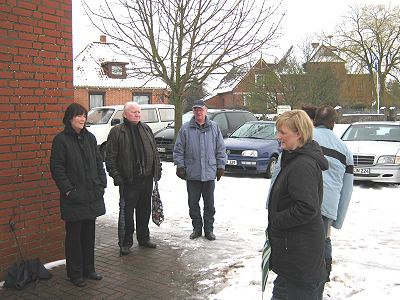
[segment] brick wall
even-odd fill
[[[5,271],[12,263],[18,260],[16,245],[9,228],[10,218],[17,223],[17,233],[25,259],[39,257],[44,263],[64,258],[64,225],[59,216],[59,207],[58,192],[49,172],[49,162],[51,143],[54,135],[62,129],[62,118],[65,107],[73,101],[72,70],[72,0],[39,0],[35,1],[5,0],[0,2],[0,280],[4,279]]]

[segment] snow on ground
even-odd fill
[[[397,217],[400,207],[400,198],[396,196],[400,189],[398,185],[368,184],[357,183],[354,188],[352,201],[343,228],[332,232],[334,261],[331,282],[325,285],[324,300],[400,299],[400,256],[398,252],[400,248],[400,223]],[[264,206],[271,181],[260,177],[226,176],[216,183],[215,198],[216,211],[215,220],[215,233],[217,237],[215,251],[223,251],[229,254],[230,260],[222,260],[217,264],[210,265],[209,269],[215,270],[215,277],[198,283],[211,286],[213,281],[220,281],[222,275],[228,283],[227,287],[217,294],[208,296],[210,300],[240,299],[261,299],[261,273],[260,269],[261,259],[261,251],[264,241],[264,233],[267,223],[267,212]],[[173,164],[164,162],[162,179],[159,184],[160,192],[164,207],[165,221],[159,228],[151,222],[150,228],[151,234],[157,239],[162,239],[173,245],[184,247],[189,251],[200,248],[204,242],[203,239],[194,241],[187,239],[192,229],[188,213],[186,184],[176,176]],[[105,196],[107,213],[103,218],[116,223],[118,215],[118,190],[109,178]],[[275,274],[270,273],[264,299],[270,299]],[[219,244],[223,241],[226,250]]]

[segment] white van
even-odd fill
[[[86,126],[89,131],[95,135],[101,153],[105,158],[105,147],[108,135],[112,127],[123,122],[123,109],[124,105],[116,105],[112,106],[106,106],[96,107],[90,110],[87,117]],[[155,132],[165,127],[174,120],[174,105],[166,104],[141,104],[141,121],[144,122]]]

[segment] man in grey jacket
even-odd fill
[[[332,258],[331,231],[331,226],[339,230],[342,227],[352,194],[353,188],[353,156],[351,152],[340,138],[335,135],[332,131],[337,117],[336,111],[330,106],[322,106],[316,110],[314,122],[315,127],[314,132],[314,140],[318,142],[322,149],[324,154],[328,161],[329,165],[329,169],[323,172],[323,181],[324,185],[323,192],[323,201],[321,207],[321,213],[323,217],[326,235],[325,246],[325,258],[329,282],[329,275],[331,270]]]
[[[215,240],[213,229],[215,211],[214,200],[215,178],[219,181],[224,172],[226,161],[225,145],[222,134],[218,125],[207,118],[207,108],[203,100],[196,100],[193,106],[193,118],[182,126],[177,137],[173,153],[174,162],[177,167],[176,175],[187,182],[187,186],[189,210],[189,214],[192,220],[193,231],[190,236],[190,239],[196,239],[202,235],[203,225],[205,236],[208,240]],[[204,205],[204,212],[202,219],[199,203],[201,195],[203,197]]]

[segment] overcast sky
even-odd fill
[[[298,46],[308,37],[312,37],[317,33],[324,32],[328,34],[333,33],[335,25],[339,23],[341,16],[345,14],[349,9],[349,5],[354,4],[374,4],[391,3],[394,5],[400,5],[400,0],[305,0],[301,1],[297,0],[282,0],[282,11],[286,11],[286,15],[282,22],[282,37],[278,40],[279,48],[274,51],[274,55],[279,56],[283,55],[288,48],[292,45]],[[73,0],[73,36],[74,56],[76,56],[88,43],[99,40],[100,33],[90,25],[90,23],[85,14],[81,4],[81,0]],[[98,0],[86,0],[94,8]],[[267,56],[267,52],[262,54]],[[270,0],[277,2],[278,0]]]

